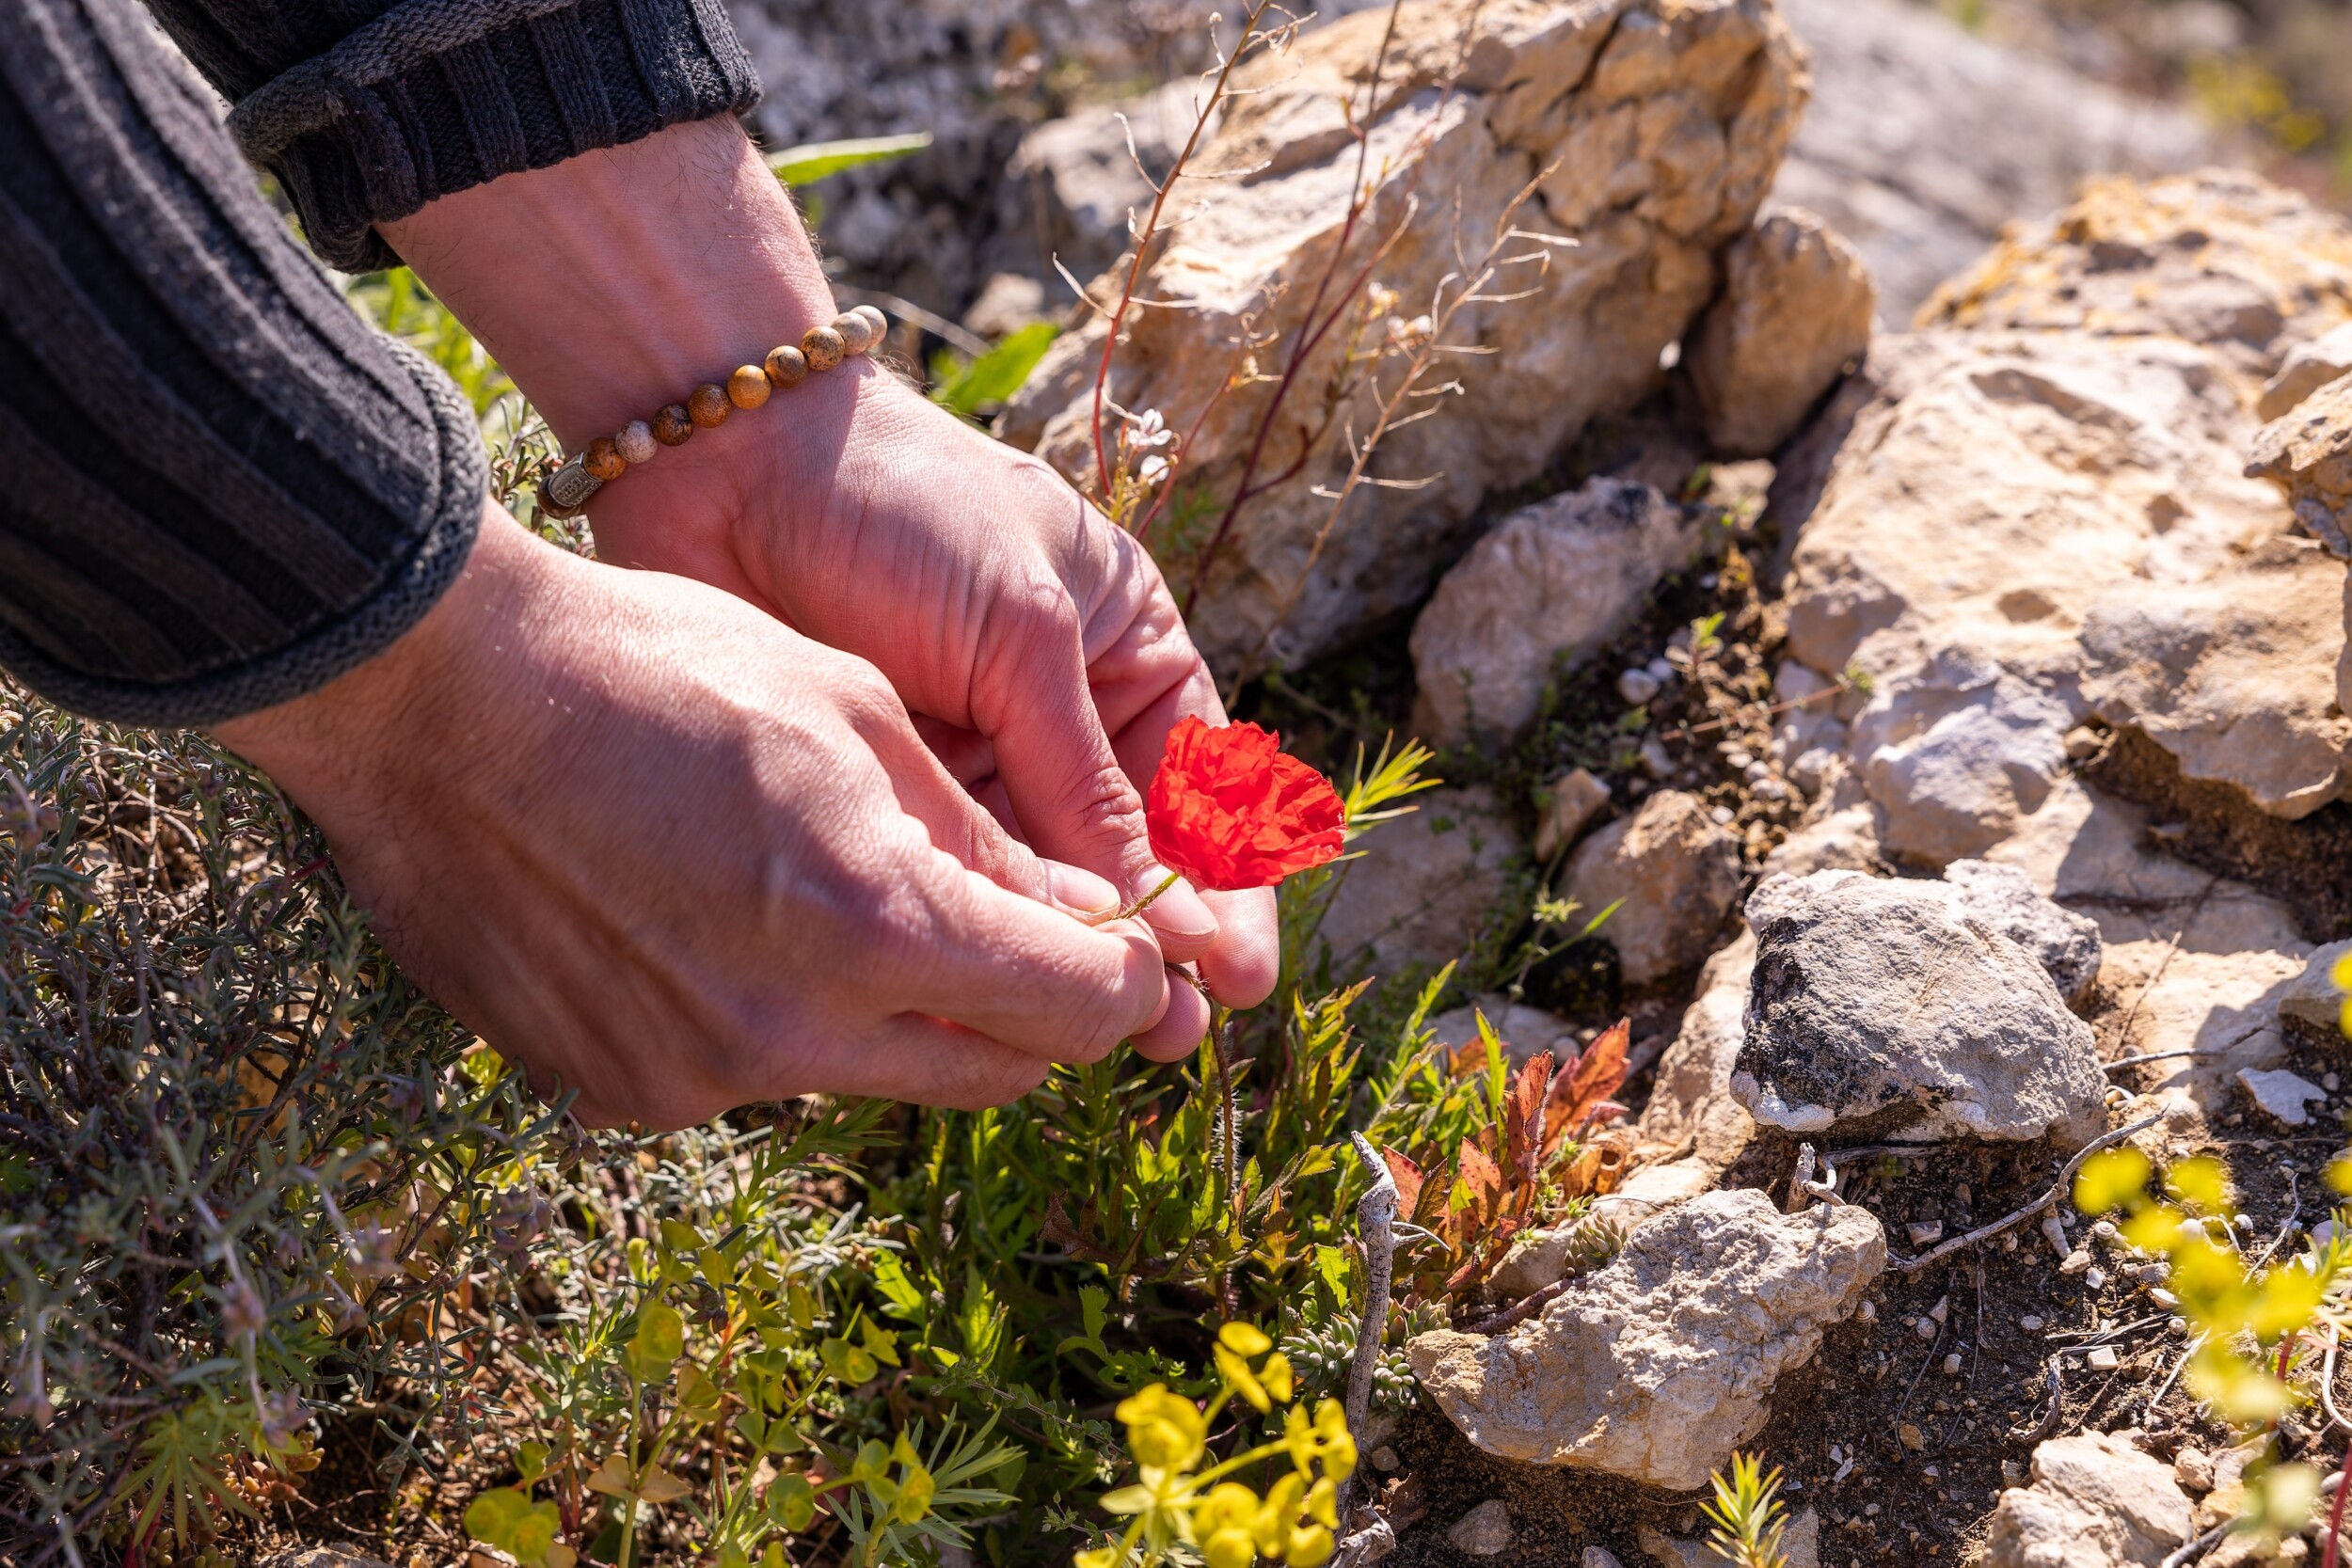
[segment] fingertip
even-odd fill
[[[1097,920],[1115,912],[1123,905],[1118,887],[1108,879],[1076,865],[1040,858],[1046,892],[1051,900],[1071,913]]]
[[[1200,975],[1218,1002],[1231,1008],[1248,1008],[1263,1001],[1272,993],[1280,974],[1279,920],[1273,889],[1205,895],[1218,919],[1219,930],[1215,943],[1199,958]]]
[[[1136,1050],[1150,1060],[1166,1062],[1183,1059],[1196,1050],[1210,1029],[1212,1016],[1210,1001],[1201,993],[1190,974],[1170,965],[1165,969],[1167,998],[1157,1021],[1130,1037]]]
[[[1145,879],[1145,892],[1166,885],[1166,891],[1154,898],[1143,915],[1157,938],[1167,958],[1172,962],[1188,962],[1210,951],[1220,932],[1220,922],[1203,896],[1181,877],[1169,883],[1170,873],[1154,865]]]

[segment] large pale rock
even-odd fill
[[[1713,950],[1723,924],[1739,898],[1741,876],[1739,837],[1712,820],[1705,802],[1695,796],[1669,789],[1651,796],[1633,815],[1610,824],[1587,837],[1571,857],[1565,877],[1565,890],[1581,910],[1595,914],[1617,905],[1598,932],[1615,947],[1626,983],[1642,986],[1696,965]]]
[[[2218,350],[2172,339],[2066,333],[1938,332],[1878,341],[1866,377],[1840,394],[1844,420],[1816,436],[1841,442],[1813,505],[1792,496],[1784,528],[1802,522],[1790,559],[1789,652],[1823,677],[1858,664],[1874,678],[1871,699],[1849,725],[1848,750],[1884,821],[1885,852],[1930,865],[1985,852],[2039,810],[2065,766],[2064,734],[2094,712],[2128,715],[2201,773],[2236,784],[2263,808],[2293,816],[2332,796],[2322,754],[2344,744],[2324,684],[2343,647],[2341,626],[2312,622],[2333,566],[2292,548],[2293,522],[2277,495],[2243,476],[2235,457],[2252,434],[2235,374]],[[2198,637],[2199,621],[2260,629],[2259,636]]]
[[[1581,766],[1555,779],[1549,787],[1539,818],[1535,847],[1536,858],[1549,863],[1560,851],[1574,844],[1593,818],[1608,805],[1612,795],[1607,784]]]
[[[1571,1285],[1538,1316],[1493,1338],[1447,1331],[1419,1336],[1406,1345],[1414,1374],[1442,1412],[1482,1449],[1518,1461],[1602,1471],[1675,1490],[1692,1490],[1765,1425],[1773,1385],[1784,1371],[1810,1360],[1826,1327],[1848,1317],[1885,1263],[1884,1235],[1877,1219],[1859,1206],[1822,1207],[1786,1216],[1759,1191],[1708,1192],[1640,1224],[1612,1264]]]
[[[1991,1518],[1987,1545],[1986,1568],[2150,1568],[2184,1544],[2192,1532],[2192,1506],[2167,1465],[2108,1433],[2086,1433],[2044,1442],[2033,1453],[2031,1485],[2003,1491]]]
[[[2061,996],[2072,1002],[2085,996],[2097,979],[2103,958],[2103,939],[2096,920],[2064,908],[2044,896],[2027,873],[2013,865],[1974,860],[1956,862],[1947,868],[1943,884],[1957,911],[1981,922],[2030,953],[2048,974]]]
[[[2266,421],[2279,420],[2329,383],[2352,373],[2352,322],[2333,328],[2315,340],[2296,344],[2284,356],[2278,372],[2265,384],[2256,406],[2257,417]]]
[[[2352,319],[2352,224],[2292,192],[2241,171],[2210,169],[2150,182],[2120,179],[2092,182],[2074,204],[2050,220],[2012,231],[1973,268],[1941,289],[1921,314],[1921,325],[2077,331],[2105,336],[2162,336],[2214,347],[2236,369],[2262,378],[2277,372],[2290,349]]]
[[[1415,966],[1432,968],[1465,955],[1494,917],[1509,883],[1509,866],[1518,848],[1515,833],[1500,816],[1488,790],[1436,790],[1416,798],[1417,811],[1381,828],[1364,842],[1364,857],[1348,863],[1319,931],[1340,973],[1393,975]]]
[[[2001,46],[1964,29],[1941,9],[1902,0],[1782,0],[1783,9],[1813,58],[1814,95],[1771,198],[1817,212],[1860,250],[1877,279],[1883,318],[1900,327],[1939,283],[1974,261],[2010,222],[2062,205],[2086,178],[2105,173],[2168,174],[2215,162],[2216,139],[2192,110],[2120,92],[2036,52]]]
[[[2321,388],[2258,433],[2246,471],[2249,476],[2271,480],[2285,494],[2297,520],[2335,556],[2352,555],[2347,531],[2352,529],[2352,373]]]
[[[1859,255],[1818,217],[1799,209],[1772,214],[1736,242],[1726,253],[1724,291],[1702,321],[1687,358],[1710,442],[1725,457],[1767,456],[1793,433],[1851,362],[1867,349],[1876,303],[1874,286]]]
[[[1709,958],[1700,974],[1696,995],[1683,1017],[1678,1034],[1660,1060],[1649,1099],[1634,1125],[1644,1148],[1687,1152],[1717,1173],[1728,1167],[1745,1148],[1754,1133],[1754,1121],[1730,1093],[1730,1079],[1744,1035],[1744,1012],[1756,953],[1755,932],[1744,928],[1737,941]]]
[[[2117,589],[2091,610],[2083,629],[2083,699],[2095,714],[2113,724],[2137,726],[2176,758],[2186,778],[2225,780],[2239,786],[2265,813],[2290,819],[2305,816],[2344,794],[2344,749],[2352,738],[2352,723],[2336,705],[2336,665],[2344,636],[2344,566],[2311,540],[2272,537],[2226,572],[2194,584],[2135,584]],[[2352,506],[2352,402],[2347,402],[2345,501]]]
[[[1543,690],[1557,670],[1571,668],[1610,642],[1644,610],[1659,578],[1689,563],[1709,541],[1710,531],[1701,512],[1677,506],[1650,486],[1605,478],[1513,513],[1446,575],[1415,626],[1410,641],[1419,686],[1418,730],[1446,745],[1470,737],[1509,738],[1535,718]]]
[[[1246,339],[1289,329],[1339,247],[1359,159],[1345,103],[1366,126],[1374,192],[1338,268],[1343,278],[1383,246],[1375,274],[1409,317],[1494,236],[1508,202],[1539,172],[1550,170],[1517,224],[1581,242],[1500,281],[1494,293],[1534,290],[1533,298],[1465,307],[1451,338],[1492,352],[1447,362],[1463,393],[1423,404],[1428,416],[1381,444],[1372,477],[1427,485],[1359,489],[1338,518],[1315,493],[1336,487],[1373,416],[1347,331],[1332,331],[1302,368],[1256,471],[1282,482],[1251,501],[1209,567],[1191,631],[1214,662],[1229,670],[1268,647],[1277,658],[1304,659],[1421,598],[1437,564],[1457,552],[1481,497],[1532,478],[1595,415],[1627,409],[1661,383],[1660,359],[1717,291],[1717,251],[1749,226],[1788,139],[1804,93],[1802,56],[1770,0],[1516,0],[1475,9],[1423,0],[1404,6],[1378,102],[1366,114],[1363,90],[1387,17],[1371,13],[1327,26],[1248,73],[1249,96],[1232,102],[1198,180],[1180,183],[1171,199],[1188,216],[1145,270],[1140,293],[1165,307],[1134,312],[1109,392],[1123,408],[1158,410],[1180,431],[1209,411],[1189,453],[1188,481],[1212,496],[1233,493],[1273,390],[1267,376],[1228,393]],[[1089,388],[1107,324],[1099,318],[1060,340],[1003,421],[1005,433],[1074,476],[1090,472]]]
[[[2335,967],[2352,953],[2352,940],[2322,946],[2311,954],[2302,970],[2279,999],[2280,1015],[2324,1032],[2339,1032],[2345,1019],[2346,990],[2336,982]]]
[[[1884,1134],[1925,1141],[1952,1136],[2026,1141],[2054,1132],[2074,1144],[2102,1131],[2105,1085],[2090,1027],[2072,1014],[2039,960],[1982,918],[1963,911],[1949,889],[1829,870],[1801,879],[1769,878],[1750,902],[1758,944],[1743,1043],[1730,1080],[1731,1094],[1757,1121],[1794,1132]]]

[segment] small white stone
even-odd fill
[[[1623,701],[1629,706],[1644,705],[1655,699],[1662,688],[1662,683],[1644,669],[1629,669],[1620,674],[1616,682],[1616,690]]]
[[[1654,736],[1642,741],[1638,753],[1643,768],[1654,778],[1661,781],[1671,777],[1675,770],[1675,763],[1663,744]]]
[[[2328,1092],[2332,1094],[2340,1089],[2341,1085],[2339,1075],[2332,1071],[2324,1074],[2321,1081],[2322,1086]]]
[[[1734,819],[1736,814],[1729,806],[1719,805],[1711,809],[1709,816],[1718,826],[1728,826]]]
[[[1929,1318],[1940,1326],[1948,1320],[1950,1306],[1949,1296],[1940,1296],[1928,1314]]]
[[[2327,1091],[2290,1070],[2244,1069],[2237,1073],[2238,1080],[2258,1105],[2266,1114],[2288,1127],[2307,1125],[2310,1119],[2305,1104],[2311,1100],[2324,1099]]]
[[[1459,1519],[1448,1531],[1447,1540],[1457,1549],[1469,1555],[1486,1557],[1498,1555],[1511,1547],[1514,1533],[1506,1506],[1501,1498],[1492,1498],[1479,1504]]]
[[[1723,752],[1724,761],[1733,769],[1744,772],[1756,762],[1755,756],[1743,748],[1733,745]]]
[[[2017,1461],[2010,1459],[2003,1459],[2000,1464],[2000,1469],[2004,1481],[2011,1485],[2022,1485],[2027,1475],[2025,1466]]]
[[[1915,1333],[1923,1339],[1931,1340],[1935,1338],[1938,1331],[1937,1326],[1929,1317],[1922,1316],[1914,1321],[1913,1326]]]
[[[2120,1357],[2113,1346],[2102,1345],[2091,1348],[2085,1360],[2092,1370],[2108,1371],[2116,1370],[2120,1365]]]
[[[2089,1290],[2094,1292],[2104,1290],[2107,1280],[2106,1271],[2093,1265],[2084,1272],[2084,1283]]]
[[[1677,678],[1677,672],[1674,663],[1662,656],[1649,660],[1643,670],[1663,686]]]
[[[1910,1222],[1907,1226],[1906,1232],[1911,1243],[1915,1249],[1931,1245],[1941,1239],[1944,1227],[1941,1221]]]
[[[2071,1275],[2084,1273],[2091,1267],[2092,1260],[2090,1253],[2086,1248],[2075,1248],[2067,1254],[2059,1262],[2059,1272],[2063,1275]]]
[[[2168,1310],[2178,1307],[2180,1298],[2172,1291],[2160,1288],[2152,1288],[2148,1292],[2151,1300],[2155,1306]]]
[[[1947,1354],[1943,1359],[1942,1366],[1944,1373],[1947,1376],[1958,1376],[1963,1370],[1963,1358],[1958,1352]]]
[[[1585,1546],[1578,1568],[1623,1568],[1620,1560],[1605,1547],[1597,1544]]]
[[[2027,1333],[2040,1332],[2044,1326],[2044,1320],[2038,1315],[2029,1314],[2020,1317],[2019,1327]]]

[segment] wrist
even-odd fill
[[[835,315],[832,293],[790,198],[733,119],[714,119],[674,126],[649,137],[444,197],[382,231],[422,279],[468,325],[572,451],[726,374]]]

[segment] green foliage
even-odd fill
[[[968,419],[1001,405],[1020,390],[1060,331],[1051,323],[1035,323],[1013,331],[984,355],[970,358],[950,348],[943,348],[934,357],[930,368],[931,400]]]
[[[375,1332],[440,1296],[469,1265],[526,1245],[535,1162],[525,1150],[560,1142],[557,1118],[389,966],[329,867],[323,844],[262,778],[197,734],[151,733],[78,721],[11,688],[0,688],[0,939],[9,956],[0,999],[0,1556],[102,1534],[157,1532],[193,1545],[249,1509],[258,1481],[310,1466],[313,1413],[370,1409],[395,1384],[430,1407],[450,1384],[431,1348]]]
[[[1778,1467],[1765,1474],[1757,1455],[1734,1453],[1728,1481],[1719,1470],[1710,1476],[1713,1497],[1702,1507],[1711,1525],[1708,1548],[1736,1568],[1787,1568],[1788,1560],[1782,1548],[1787,1512],[1778,1496],[1782,1477]]]
[[[373,325],[425,355],[452,377],[472,404],[478,417],[487,420],[497,404],[515,395],[514,384],[452,312],[405,266],[358,276],[346,289],[346,295]]]
[[[933,139],[930,132],[888,136],[850,139],[800,145],[767,156],[766,163],[781,182],[798,188],[856,167],[903,159],[930,147]]]

